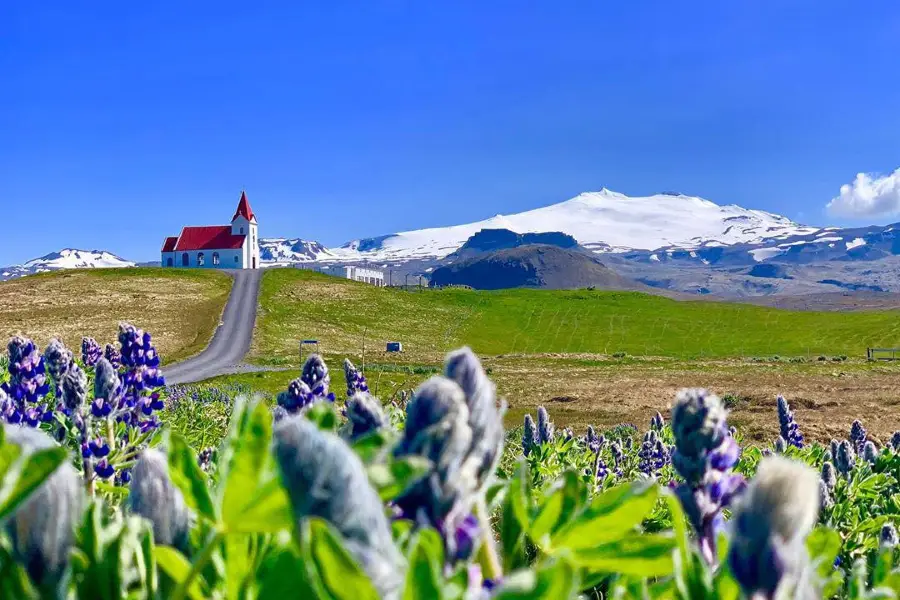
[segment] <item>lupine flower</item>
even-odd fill
[[[87,389],[88,381],[86,375],[77,364],[72,363],[70,367],[66,372],[62,379],[61,386],[61,400],[65,408],[71,411],[79,410],[85,403],[87,396]]]
[[[333,393],[329,392],[330,378],[327,366],[322,358],[317,354],[311,354],[305,362],[302,369],[301,380],[306,383],[314,397],[324,399],[334,403],[335,397]]]
[[[593,475],[595,480],[599,483],[603,482],[609,474],[609,470],[602,459],[599,447],[595,455],[595,459],[593,469]]]
[[[111,344],[106,344],[104,351],[104,358],[117,370],[121,365],[121,356],[118,350]]]
[[[665,425],[665,421],[663,417],[660,412],[656,412],[655,416],[651,420],[651,429],[658,431],[662,431]]]
[[[97,462],[94,466],[94,471],[96,475],[102,479],[107,479],[114,475],[115,471],[114,467],[104,458]]]
[[[58,338],[53,338],[44,351],[44,359],[46,368],[57,387],[61,385],[61,379],[69,368],[73,361],[73,355]]]
[[[338,437],[318,429],[314,424],[299,416],[282,419],[274,429],[274,450],[293,509],[295,518],[301,521],[310,517],[319,517],[331,523],[343,536],[348,550],[360,564],[375,586],[382,598],[397,598],[403,581],[402,560],[393,542],[390,528],[377,492],[371,486],[364,467],[357,455]]]
[[[623,442],[624,443],[624,447],[627,452],[631,451],[633,447],[633,439],[630,437],[626,437]]]
[[[835,457],[835,466],[839,473],[846,478],[849,476],[855,464],[855,454],[850,441],[844,440],[839,444],[837,453]]]
[[[397,498],[397,504],[408,518],[431,524],[443,533],[448,556],[457,559],[460,555],[455,545],[455,533],[472,512],[472,507],[478,503],[501,455],[503,436],[502,413],[497,408],[493,383],[488,379],[475,355],[467,348],[449,354],[445,368],[445,377],[436,376],[423,383],[407,406],[407,418],[403,438],[395,449],[395,456],[418,455],[429,459],[433,466],[432,472]]]
[[[793,412],[790,409],[787,400],[781,395],[777,395],[777,407],[781,433],[781,437],[785,440],[786,444],[799,448],[803,448],[803,437],[799,430],[799,427],[794,418]]]
[[[103,353],[100,346],[94,338],[90,337],[82,337],[82,361],[86,367],[93,368],[103,355]]]
[[[208,447],[200,451],[198,455],[198,466],[204,471],[208,471],[211,466],[214,453],[214,448]]]
[[[863,446],[863,451],[862,455],[864,460],[869,463],[874,464],[877,460],[878,452],[876,447],[872,441],[866,441]]]
[[[574,433],[570,427],[565,427],[559,434],[564,441],[568,442],[574,438]]]
[[[344,359],[344,365],[345,377],[347,385],[347,397],[350,398],[355,394],[361,392],[369,393],[369,389],[367,382],[363,374],[347,359]]]
[[[121,383],[118,372],[112,363],[108,359],[104,358],[98,361],[95,371],[94,386],[94,396],[95,400],[104,400],[107,404],[111,404],[117,401],[121,393]]]
[[[891,444],[895,450],[900,450],[900,431],[896,431],[898,432],[894,432],[891,438]]]
[[[108,443],[102,437],[97,437],[97,438],[88,442],[87,446],[93,456],[97,458],[104,458],[109,454],[110,450]]]
[[[71,550],[75,540],[75,528],[81,524],[81,515],[85,505],[84,493],[79,475],[67,460],[20,505],[4,525],[11,542],[14,558],[26,568],[32,580],[45,589],[56,588],[59,596],[63,597],[65,593],[61,586]],[[21,446],[27,451],[34,451],[53,447],[57,444],[47,435],[37,430],[8,425],[4,427],[6,440]]]
[[[276,405],[272,410],[273,416],[273,421],[278,422],[290,415],[290,414],[284,407],[280,405]]]
[[[667,450],[657,435],[657,430],[652,429],[644,435],[641,447],[638,453],[639,461],[638,469],[647,476],[653,476],[669,462],[669,456]]]
[[[526,414],[524,418],[524,424],[522,440],[523,456],[527,456],[531,453],[532,448],[540,443],[533,419],[530,414]]]
[[[676,487],[676,493],[698,536],[701,552],[707,562],[713,564],[716,554],[716,539],[723,523],[721,509],[729,506],[733,498],[743,491],[746,484],[742,476],[731,472],[739,457],[739,449],[735,440],[730,435],[727,424],[727,412],[718,397],[703,390],[686,389],[678,394],[672,410],[671,422],[676,448],[672,456],[672,464],[686,482]]]
[[[820,479],[819,482],[819,501],[821,509],[829,509],[833,507],[834,503],[831,495],[831,491],[828,486],[828,485],[824,480]]]
[[[350,439],[354,440],[385,427],[386,420],[380,401],[367,392],[357,392],[346,401],[346,415],[351,426]]]
[[[308,385],[302,379],[298,378],[290,382],[287,390],[278,394],[277,401],[278,405],[290,414],[293,414],[309,406],[316,400]]]
[[[545,407],[539,406],[537,410],[538,418],[538,439],[540,444],[545,444],[552,441],[554,436],[554,426],[550,420],[549,415]]]
[[[851,426],[850,435],[849,439],[853,446],[854,451],[860,456],[863,452],[864,446],[867,440],[867,431],[859,420],[854,420]]]
[[[881,527],[880,538],[880,545],[884,548],[893,548],[897,546],[900,541],[898,538],[898,533],[895,527],[892,523],[886,523]]]
[[[838,453],[839,442],[835,439],[832,439],[830,442],[829,449],[831,453],[832,457],[836,457]]]
[[[837,474],[834,465],[830,462],[824,462],[822,469],[821,478],[827,486],[829,490],[833,490],[835,488],[837,481]]]
[[[817,521],[819,497],[819,478],[815,471],[804,464],[777,455],[761,461],[756,475],[743,498],[733,509],[733,534],[728,558],[732,573],[747,597],[770,600],[776,597],[788,597],[805,600],[821,597],[809,579],[811,570],[805,540]]]
[[[143,451],[133,469],[126,505],[129,511],[148,519],[152,525],[155,544],[173,546],[183,551],[187,550],[192,518],[181,491],[174,485],[169,477],[166,456],[157,450],[151,448]]]
[[[776,453],[782,454],[786,451],[787,447],[786,440],[782,436],[778,436],[775,441],[774,447]]]
[[[49,392],[49,385],[46,380],[44,360],[31,340],[15,335],[9,342],[8,347],[9,364],[8,369],[10,376],[9,382],[3,384],[3,389],[12,400],[18,403],[27,402],[36,403]],[[20,404],[19,409],[24,411],[24,407]]]

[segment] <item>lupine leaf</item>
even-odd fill
[[[651,577],[670,575],[673,571],[673,552],[677,545],[673,536],[659,534],[636,534],[596,548],[578,550],[573,555],[576,564],[594,571]]]
[[[501,587],[492,598],[496,600],[537,600],[552,599],[564,600],[576,597],[580,587],[580,582],[576,568],[569,559],[560,556],[542,564],[534,570],[514,572],[506,579]]]
[[[158,567],[170,578],[177,584],[186,580],[191,570],[191,564],[182,554],[172,547],[166,546],[155,546],[154,554]],[[209,596],[204,590],[206,589],[206,584],[201,575],[197,575],[187,590],[188,596],[193,600],[203,600]]]
[[[192,510],[213,522],[217,522],[217,512],[207,485],[205,475],[199,466],[196,457],[182,436],[171,432],[169,438],[168,461],[169,474],[172,481],[180,490],[184,496],[185,502]]]
[[[306,522],[301,532],[304,564],[313,577],[315,587],[319,588],[318,596],[338,600],[378,600],[378,594],[371,582],[355,560],[343,546],[337,534],[333,533],[329,525],[320,519],[314,518]]]
[[[443,553],[443,543],[435,530],[425,529],[416,534],[408,560],[408,567],[402,600],[440,600],[443,596],[443,589],[441,583],[441,570],[444,562]]]
[[[67,459],[67,453],[64,447],[54,447],[29,452],[18,458],[4,474],[0,483],[0,522],[11,514]]]

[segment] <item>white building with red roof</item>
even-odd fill
[[[239,203],[230,225],[198,226],[185,226],[177,237],[166,237],[161,253],[161,265],[166,267],[189,268],[254,269],[260,267],[260,261],[258,239],[258,223],[247,198],[246,193],[242,191]]]

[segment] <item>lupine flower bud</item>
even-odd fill
[[[819,497],[819,479],[815,471],[803,464],[780,456],[774,456],[761,460],[756,476],[748,488],[744,498],[734,507],[733,520],[734,530],[729,552],[731,570],[747,597],[772,599],[786,591],[791,598],[806,599],[817,598],[817,593],[809,579],[809,559],[804,540],[817,522]]]
[[[8,370],[10,374],[9,382],[3,384],[5,391],[16,402],[26,401],[32,403],[36,403],[49,392],[49,386],[46,381],[45,370],[45,363],[32,340],[19,336],[14,336],[9,342],[7,347],[9,361]]]
[[[118,350],[111,344],[106,344],[104,351],[104,358],[110,363],[113,368],[117,370],[121,365],[121,356]]]
[[[152,525],[155,544],[173,546],[183,551],[187,551],[192,518],[181,491],[174,485],[169,477],[166,456],[157,450],[151,448],[143,451],[132,471],[127,506],[128,510],[149,520]]]
[[[898,432],[894,432],[891,438],[891,444],[894,448],[896,450],[900,450],[900,431],[896,431]]]
[[[565,427],[559,434],[566,443],[574,438],[574,431],[569,427]]]
[[[386,421],[380,401],[366,392],[357,392],[346,401],[346,414],[351,426],[350,439],[353,440],[385,427]]]
[[[315,397],[312,392],[307,383],[300,378],[297,378],[290,382],[287,390],[279,393],[277,397],[277,404],[287,412],[292,414],[309,406],[315,401]]]
[[[57,338],[53,338],[45,349],[44,356],[45,365],[51,377],[57,386],[59,386],[61,379],[69,367],[73,360],[72,352],[66,348],[64,344]]]
[[[828,487],[829,490],[833,490],[836,485],[837,479],[837,474],[834,465],[830,462],[824,462],[823,464],[821,476],[822,479]]]
[[[672,428],[678,450],[682,454],[698,455],[719,445],[728,433],[726,420],[727,414],[718,397],[703,390],[687,389],[679,392],[672,410]]]
[[[827,484],[824,480],[820,479],[819,482],[819,501],[821,509],[830,509],[834,504],[833,500],[831,496],[831,491]]]
[[[786,444],[799,448],[803,448],[803,437],[795,420],[793,413],[790,409],[787,400],[781,395],[777,395],[777,407],[781,433],[781,437],[785,440]]]
[[[272,409],[273,419],[274,422],[278,422],[283,419],[290,415],[286,409],[280,405],[277,405]]]
[[[544,444],[551,442],[554,436],[554,426],[550,420],[549,415],[545,407],[539,406],[537,410],[538,418],[538,435],[539,443]]]
[[[853,445],[854,451],[859,455],[863,453],[863,449],[867,438],[867,431],[859,420],[854,420],[851,426],[850,435],[850,441]]]
[[[292,505],[295,517],[300,520],[310,517],[319,517],[331,523],[344,537],[347,549],[353,554],[372,581],[382,598],[397,598],[403,579],[401,568],[402,561],[393,542],[390,527],[384,513],[381,500],[370,484],[365,469],[357,455],[338,437],[320,430],[313,424],[300,416],[283,419],[274,429],[274,450]]]
[[[867,462],[871,464],[875,463],[877,459],[878,453],[877,449],[873,442],[869,441],[866,441],[863,446],[863,459]]]
[[[70,367],[65,373],[62,379],[61,386],[61,399],[65,407],[71,411],[75,411],[84,405],[87,397],[87,375],[73,362]]]
[[[775,441],[774,447],[776,453],[783,454],[786,450],[787,446],[786,442],[784,438],[780,436],[778,436]]]
[[[834,457],[830,450],[827,450],[823,455],[823,461],[826,462],[833,462],[834,458]]]
[[[837,440],[833,439],[830,442],[829,450],[830,450],[832,457],[836,457],[838,453],[839,442]]]
[[[90,337],[83,337],[82,342],[82,361],[86,367],[90,368],[95,366],[102,356],[102,350],[94,338]]]
[[[85,501],[81,477],[67,460],[48,478],[37,489],[24,503],[20,505],[4,525],[12,543],[13,554],[18,562],[25,566],[33,582],[45,588],[60,588],[68,564],[69,554],[75,539],[75,529],[80,523]],[[5,436],[7,441],[22,446],[26,452],[55,447],[56,443],[40,430],[5,425]]]
[[[301,378],[308,386],[313,396],[334,402],[335,398],[333,393],[329,392],[330,378],[327,366],[321,356],[317,354],[311,354],[305,362],[302,369]]]
[[[528,456],[535,445],[539,444],[538,432],[536,431],[534,421],[530,414],[526,414],[524,418],[524,424],[522,440],[523,456]]]
[[[895,548],[900,542],[898,539],[898,533],[895,527],[892,523],[886,523],[881,527],[880,538],[880,543],[883,548]]]
[[[651,428],[655,430],[660,431],[664,428],[665,421],[661,413],[657,411],[655,415],[651,420]]]
[[[110,403],[114,402],[119,396],[121,389],[121,384],[119,375],[116,369],[108,359],[104,358],[98,361],[95,371],[94,388],[94,395],[95,399],[102,399]]]
[[[848,477],[855,464],[855,455],[852,447],[849,441],[845,440],[838,445],[838,451],[835,458],[835,467],[844,477]]]

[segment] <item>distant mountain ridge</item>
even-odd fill
[[[19,265],[0,268],[0,282],[32,274],[67,269],[96,268],[132,267],[137,264],[109,252],[100,250],[85,250],[66,248],[57,252],[52,252]]]

